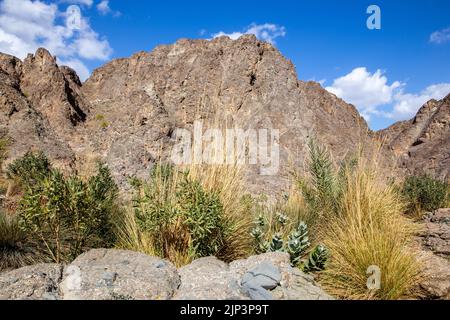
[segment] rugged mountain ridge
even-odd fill
[[[55,163],[68,169],[86,170],[94,160],[101,159],[107,162],[118,182],[126,189],[127,176],[135,175],[145,177],[150,167],[159,159],[169,160],[172,147],[176,141],[174,133],[177,128],[192,129],[194,121],[199,119],[212,122],[217,118],[230,126],[244,129],[280,129],[280,173],[275,176],[261,176],[259,166],[247,166],[247,176],[250,191],[269,193],[287,188],[287,172],[293,166],[302,167],[307,151],[307,140],[313,136],[329,147],[337,161],[361,145],[369,146],[381,136],[388,140],[387,157],[396,150],[395,133],[414,125],[400,124],[379,134],[373,134],[355,108],[324,89],[317,83],[300,81],[292,63],[284,58],[280,52],[270,44],[259,41],[253,35],[246,35],[237,40],[222,37],[212,40],[179,40],[175,44],[159,46],[151,52],[140,52],[129,58],[116,59],[95,70],[90,78],[83,85],[73,69],[58,66],[54,57],[44,49],[39,49],[35,55],[30,55],[23,61],[8,55],[0,54],[0,133],[11,138],[10,161],[31,149],[45,151]],[[431,139],[449,132],[447,124],[430,121]],[[440,111],[434,113],[436,118],[448,116],[448,98],[445,106],[436,106]],[[442,149],[440,142],[427,145],[439,156],[447,151]],[[437,164],[440,174],[449,169]]]
[[[329,146],[337,157],[341,158],[348,152],[368,139],[368,127],[354,107],[330,94],[315,83],[299,81],[294,66],[271,45],[257,40],[254,36],[244,36],[235,41],[223,36],[212,41],[183,39],[172,45],[159,46],[150,53],[142,52],[127,59],[115,60],[96,70],[82,87],[83,94],[88,98],[95,113],[103,115],[110,125],[107,129],[91,135],[96,149],[102,150],[111,165],[120,171],[120,167],[137,168],[135,174],[140,174],[142,170],[135,166],[136,162],[150,163],[160,156],[166,157],[173,141],[172,133],[177,128],[191,129],[195,119],[204,119],[214,121],[214,113],[218,114],[219,119],[234,127],[245,129],[279,129],[281,151],[280,168],[287,168],[290,162],[299,165],[303,164],[307,139],[314,135]],[[282,184],[279,177],[260,177],[258,166],[249,167],[249,179],[252,185],[265,186],[269,189],[279,189]],[[95,120],[89,119],[87,128],[95,128]],[[107,139],[116,134],[117,139]]]
[[[397,123],[390,127],[377,133],[386,141],[387,148],[394,153],[398,161],[398,166],[407,170],[408,174],[419,174],[430,173],[444,179],[449,178],[450,170],[450,94],[440,101],[433,100],[429,101],[420,109],[415,117],[411,120]]]

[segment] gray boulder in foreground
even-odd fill
[[[199,259],[177,270],[170,262],[162,259],[131,251],[108,249],[95,249],[83,254],[70,264],[66,266],[55,264],[40,264],[0,274],[0,299],[7,300],[167,300],[284,300],[288,299],[303,300],[333,299],[315,284],[313,278],[290,266],[288,254],[270,253],[237,261],[227,264],[213,257]]]
[[[181,276],[181,285],[173,299],[194,300],[234,300],[238,299],[247,300],[328,300],[333,298],[316,285],[312,277],[307,275],[290,265],[289,255],[281,253],[268,253],[263,255],[253,256],[247,259],[235,261],[228,265],[213,257],[200,259],[178,270]]]
[[[81,255],[64,270],[64,277],[60,287],[63,299],[70,300],[166,300],[171,298],[180,284],[180,279],[175,267],[167,261],[140,253],[122,250],[95,249]]]
[[[58,287],[62,277],[63,266],[58,264],[37,264],[39,265],[30,266],[0,274],[0,300],[55,300],[60,299],[59,291]]]

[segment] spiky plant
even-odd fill
[[[9,216],[2,212],[0,212],[0,271],[11,269],[16,269],[28,265],[44,261],[44,257],[40,255],[40,251],[37,246],[20,227],[16,217],[12,216]]]
[[[309,156],[308,167],[309,177],[296,179],[306,205],[306,210],[310,213],[307,215],[315,217],[308,221],[310,229],[314,231],[314,236],[316,236],[318,228],[323,228],[327,223],[329,217],[335,215],[339,211],[340,199],[342,191],[338,175],[335,169],[329,152],[326,148],[319,145],[312,139],[308,142],[309,150]]]

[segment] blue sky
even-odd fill
[[[424,102],[432,98],[441,98],[450,92],[450,1],[444,0],[412,1],[390,0],[292,1],[194,1],[88,0],[0,0],[0,51],[16,55],[22,58],[38,46],[46,46],[64,63],[76,68],[82,78],[86,78],[90,71],[112,58],[126,57],[140,50],[150,51],[159,44],[170,44],[181,38],[210,38],[220,33],[236,36],[243,33],[254,33],[262,39],[272,41],[277,48],[295,64],[300,79],[320,81],[328,90],[356,105],[374,129],[383,128],[396,121],[411,118]],[[377,4],[381,10],[381,30],[369,30],[366,26],[368,5]],[[81,27],[77,30],[72,30],[67,23],[69,16],[66,10],[74,4],[80,7]]]

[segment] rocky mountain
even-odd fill
[[[68,169],[87,170],[94,159],[102,159],[108,163],[118,182],[125,188],[128,175],[145,177],[150,167],[160,159],[169,161],[172,148],[177,141],[175,131],[181,128],[192,130],[195,119],[212,123],[217,122],[242,129],[276,129],[280,131],[280,174],[273,176],[261,176],[261,165],[247,166],[248,190],[269,193],[287,186],[287,173],[293,166],[302,167],[307,151],[307,141],[312,136],[329,147],[336,159],[340,159],[362,145],[368,146],[380,136],[371,132],[355,108],[324,89],[317,83],[300,81],[292,63],[284,58],[280,52],[270,44],[259,41],[253,35],[246,35],[237,40],[221,37],[210,41],[182,39],[172,45],[162,45],[149,52],[140,52],[128,58],[113,60],[95,71],[83,85],[74,71],[69,68],[58,66],[54,57],[43,48],[23,61],[8,55],[0,54],[0,134],[12,139],[9,162],[32,148],[44,150],[56,164]],[[417,120],[397,125],[379,134],[388,140],[389,152],[394,151],[399,155],[409,154],[409,161],[404,160],[404,166],[409,168],[419,160],[443,174],[448,168],[448,126],[448,96],[444,102],[431,102],[422,112],[427,120]],[[425,158],[432,154],[435,158],[429,161]],[[427,143],[417,144],[425,138]]]
[[[386,143],[387,148],[394,153],[398,161],[398,166],[407,170],[409,174],[420,174],[429,173],[444,178],[449,177],[450,173],[450,94],[441,101],[432,100],[426,103],[419,111],[414,119],[407,121],[397,123],[390,127],[378,133]]]

